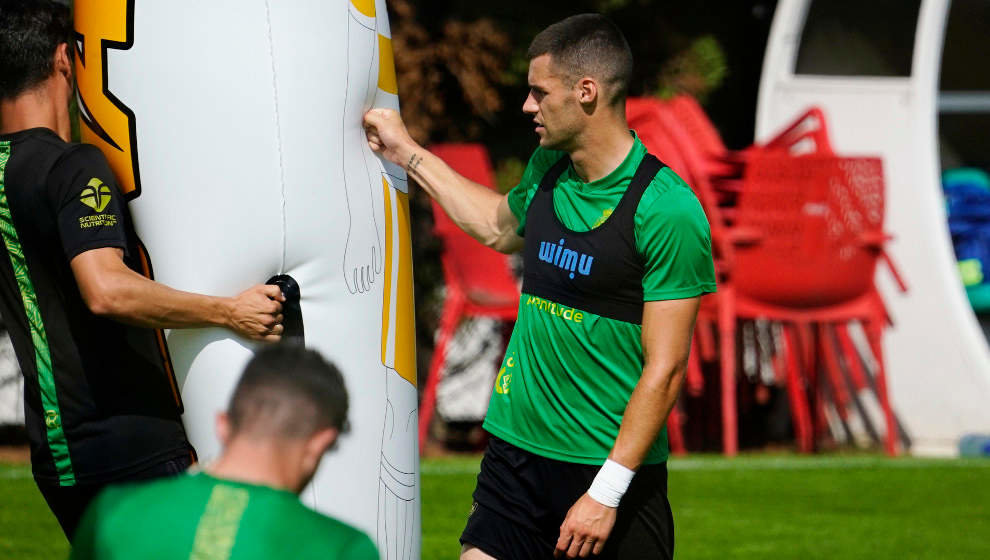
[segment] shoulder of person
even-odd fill
[[[371,538],[364,532],[338,519],[314,512],[320,519],[321,530],[317,533],[324,536],[336,548],[342,552],[341,557],[355,560],[374,559],[378,558],[377,548]]]
[[[686,219],[706,218],[700,202],[692,189],[672,168],[664,166],[656,175],[644,193],[637,211],[644,218],[651,218],[660,215],[670,218],[680,217]]]
[[[55,164],[55,168],[73,168],[97,166],[101,168],[109,168],[108,162],[104,154],[96,147],[90,144],[74,143],[67,143]]]
[[[86,144],[68,144],[67,148],[55,162],[49,174],[49,189],[61,196],[70,194],[87,186],[91,181],[96,180],[103,184],[116,187],[116,180],[106,158],[102,152],[94,146]]]

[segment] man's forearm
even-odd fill
[[[486,246],[498,248],[500,240],[510,233],[514,235],[514,227],[499,217],[499,208],[504,196],[480,184],[474,182],[462,176],[449,167],[443,160],[418,146],[409,146],[399,152],[407,172],[440,205],[460,228]]]
[[[111,317],[121,322],[148,328],[183,328],[217,326],[226,327],[230,326],[232,299],[201,295],[177,290],[153,281],[128,270],[111,272],[103,279],[100,294],[91,300],[90,307],[95,314]]]
[[[683,365],[645,368],[643,374],[636,386],[624,413],[618,436],[609,456],[611,460],[619,463],[629,469],[635,470],[641,465],[663,426],[678,397],[685,374]]]

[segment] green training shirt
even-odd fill
[[[379,560],[376,548],[368,536],[356,529],[305,507],[293,493],[268,487],[219,479],[201,472],[143,484],[112,487],[102,493],[89,507],[76,534],[71,556],[75,560],[151,559],[160,560],[271,560],[277,558],[339,560]]]
[[[516,323],[492,394],[484,427],[495,436],[538,455],[573,463],[602,464],[613,446],[628,400],[643,371],[643,354],[640,325],[604,317],[522,293]],[[645,301],[681,299],[716,291],[708,222],[693,191],[671,168],[663,167],[648,186],[633,218],[636,246],[644,262],[643,292]],[[616,207],[647,150],[638,137],[624,161],[606,177],[584,184],[571,166],[561,175],[553,192],[554,211],[565,226],[576,231],[589,231],[604,222]],[[525,237],[527,209],[546,171],[566,154],[537,147],[518,185],[508,194],[508,205],[519,221],[518,234]],[[651,447],[644,462],[651,465],[665,461],[669,452],[665,428]]]

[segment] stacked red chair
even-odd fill
[[[461,230],[438,204],[433,201],[434,232],[442,241],[442,264],[446,286],[446,293],[436,341],[419,410],[419,442],[422,449],[427,440],[436,402],[437,386],[441,377],[447,348],[460,322],[464,319],[474,317],[486,317],[507,321],[516,321],[520,293],[517,282],[512,273],[507,256],[482,245]],[[467,178],[494,189],[494,172],[486,149],[479,144],[466,144],[447,143],[431,145],[430,151],[442,159],[456,171]]]
[[[650,150],[668,164],[693,187],[709,218],[720,291],[702,298],[687,384],[689,393],[703,391],[705,385],[699,362],[714,362],[717,353],[720,374],[723,452],[732,456],[738,451],[736,387],[737,367],[736,331],[741,321],[770,320],[784,332],[773,362],[783,370],[799,449],[810,453],[825,429],[825,395],[843,420],[860,392],[871,391],[882,405],[885,428],[884,448],[892,455],[897,451],[898,426],[887,396],[881,337],[889,319],[873,281],[877,263],[885,262],[903,291],[907,288],[883,247],[889,237],[883,232],[884,188],[881,160],[874,158],[845,158],[836,156],[831,148],[824,114],[817,107],[808,110],[766,144],[730,153],[697,102],[685,96],[666,102],[653,99],[631,99],[626,111],[630,123]],[[869,343],[868,357],[855,347],[848,326],[861,327]]]

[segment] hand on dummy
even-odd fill
[[[585,493],[578,500],[569,510],[561,527],[560,535],[554,553],[556,558],[566,555],[567,558],[587,557],[592,554],[600,554],[616,520],[617,508],[609,507],[601,504]]]
[[[377,231],[371,222],[357,222],[352,218],[346,242],[343,269],[345,282],[351,294],[370,292],[377,276],[382,271],[382,254],[380,242],[377,235]]]
[[[282,304],[285,300],[280,288],[274,285],[255,285],[231,299],[231,304],[228,313],[228,327],[239,335],[250,339],[276,342],[280,340],[284,328],[283,324]]]
[[[363,123],[369,145],[373,151],[381,155],[396,165],[406,168],[409,162],[401,160],[408,155],[402,153],[402,149],[415,144],[408,132],[398,112],[392,109],[376,108],[367,112],[364,116]]]

